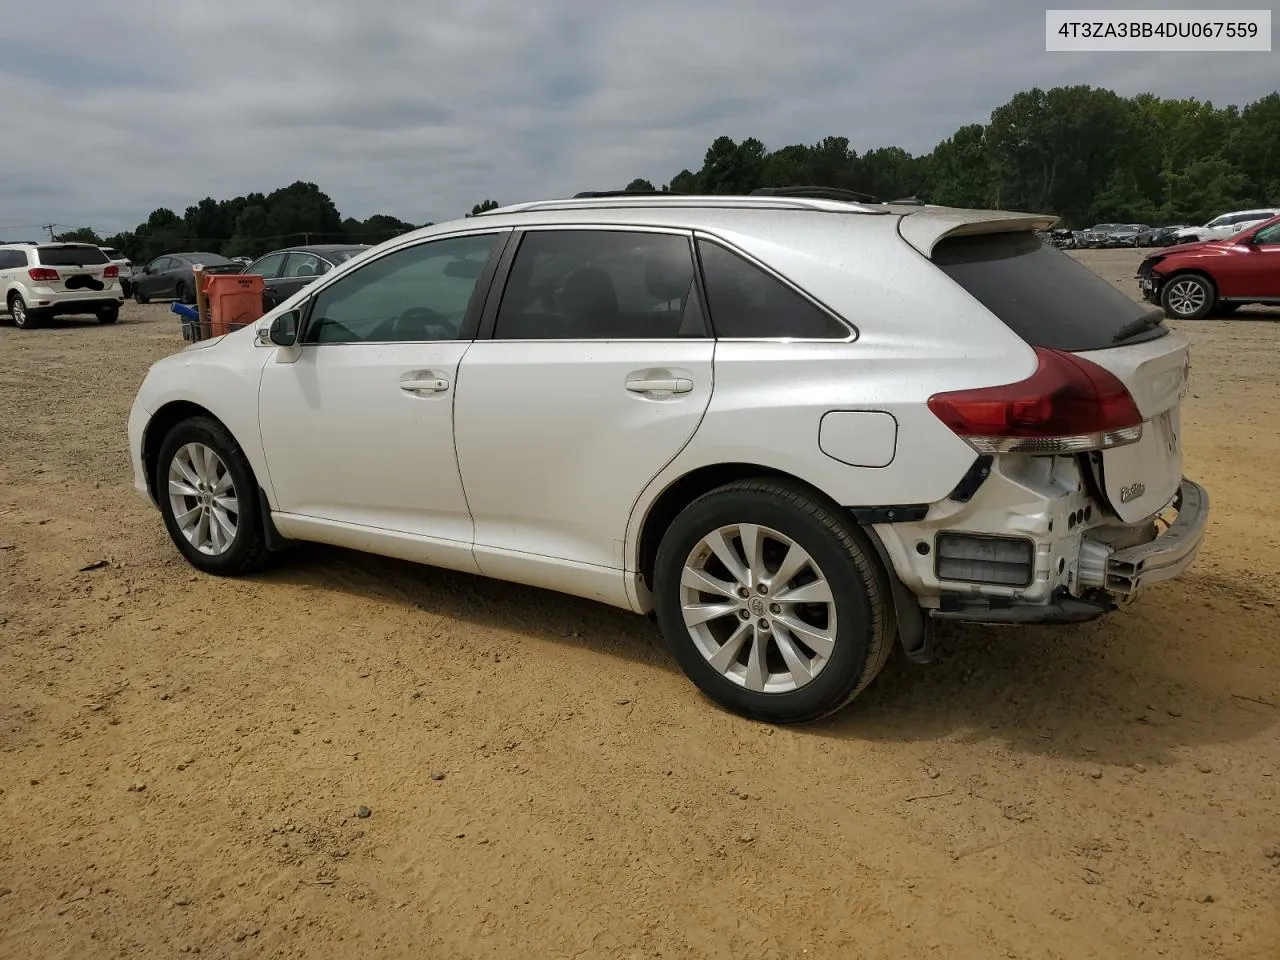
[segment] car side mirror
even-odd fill
[[[278,316],[272,321],[269,332],[269,339],[275,346],[290,347],[295,345],[298,338],[301,316],[299,310],[291,310]]]

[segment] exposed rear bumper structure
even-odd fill
[[[1083,596],[1071,596],[1063,589],[1048,603],[1034,604],[1003,598],[972,599],[944,595],[939,606],[928,612],[935,619],[992,624],[1055,624],[1084,622],[1104,615],[1121,603],[1133,599],[1149,584],[1178,577],[1193,563],[1202,541],[1209,514],[1209,498],[1203,486],[1184,478],[1171,505],[1178,515],[1164,532],[1144,542],[1116,550],[1104,542],[1086,538],[1082,545],[1079,572]]]
[[[1174,503],[1178,513],[1169,529],[1151,541],[1113,552],[1106,560],[1106,590],[1125,595],[1137,593],[1147,584],[1178,577],[1192,564],[1198,551],[1208,519],[1209,499],[1204,487],[1184,478]]]

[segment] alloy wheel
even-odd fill
[[[809,684],[824,669],[833,654],[837,632],[835,597],[825,576],[811,555],[788,536],[762,525],[744,523],[719,527],[702,538],[692,549],[681,571],[681,607],[686,628],[699,653],[725,678],[753,692],[788,693]]]
[[[238,531],[240,512],[234,481],[225,463],[212,448],[202,443],[192,442],[180,447],[171,459],[168,472],[168,488],[171,509],[178,528],[189,543],[202,553],[217,557],[230,549]]]
[[[1189,278],[1175,281],[1171,286],[1168,295],[1168,303],[1171,310],[1180,317],[1191,316],[1204,307],[1207,297],[1207,292],[1204,286],[1200,281]]]

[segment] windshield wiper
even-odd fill
[[[1163,321],[1163,310],[1155,308],[1123,326],[1112,338],[1112,343],[1118,343],[1153,328],[1160,326]]]

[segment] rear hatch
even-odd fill
[[[119,270],[98,246],[86,244],[46,244],[37,246],[36,255],[37,264],[32,266],[29,271],[33,282],[59,293],[90,293],[101,292],[117,279]]]
[[[1161,309],[1133,300],[1078,261],[1043,241],[1015,219],[998,219],[939,234],[930,245],[929,256],[947,274],[1029,345],[1067,353],[1107,370],[1127,389],[1143,421],[1141,439],[1085,455],[1098,489],[1110,508],[1125,522],[1136,522],[1158,513],[1174,499],[1183,478],[1179,408],[1189,380],[1189,344],[1164,326]]]

